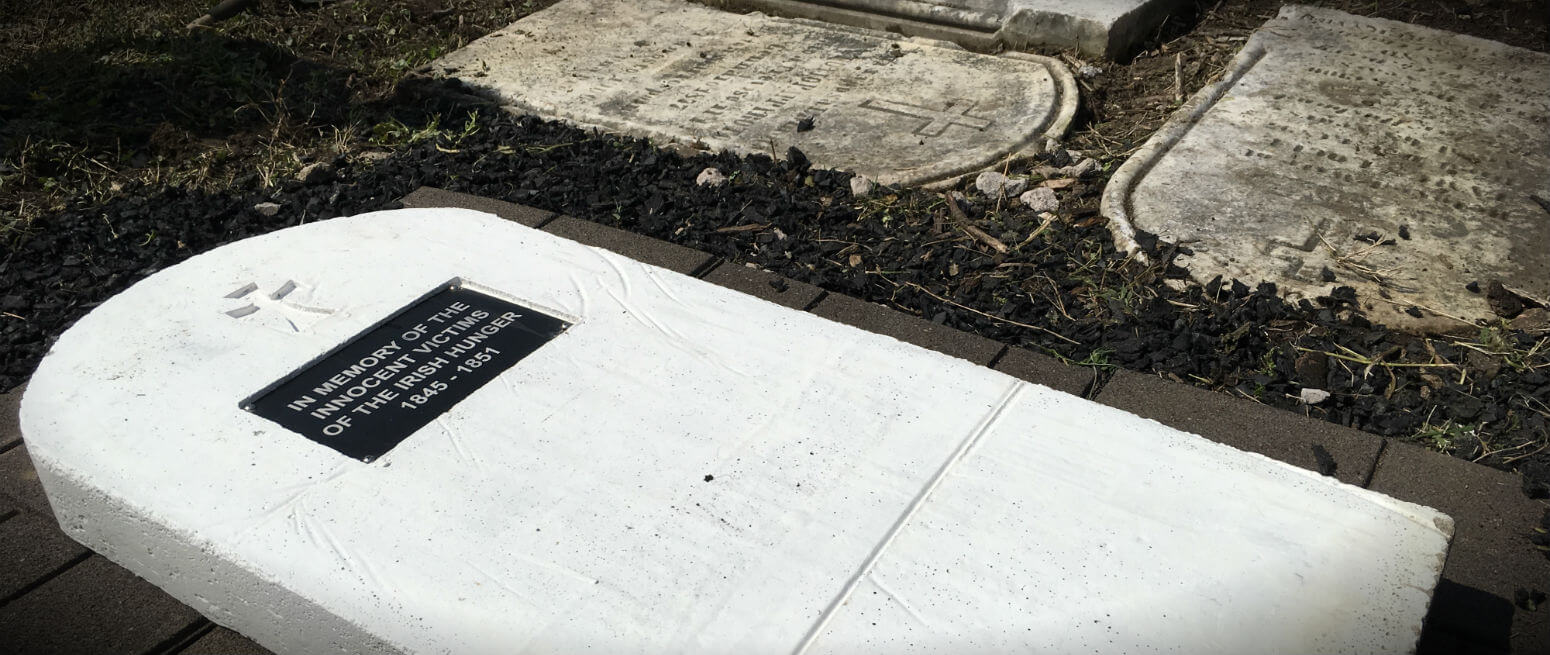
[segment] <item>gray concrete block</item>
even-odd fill
[[[91,557],[16,600],[0,607],[0,631],[7,651],[32,655],[135,654],[159,652],[204,620],[197,612],[126,570],[101,557]]]
[[[1066,365],[1051,357],[1021,348],[1011,347],[995,364],[994,369],[1025,381],[1043,385],[1073,395],[1083,395],[1095,378],[1095,372],[1092,368]]]
[[[999,342],[936,324],[908,314],[839,294],[830,293],[811,311],[816,315],[952,356],[967,360],[982,366],[988,366],[1005,346]]]
[[[1041,46],[1047,48],[1074,48],[1087,56],[1116,59],[1129,53],[1161,23],[1178,2],[1174,0],[1088,0],[1081,2],[1057,0],[926,0],[910,2],[887,0],[698,0],[710,5],[761,11],[775,15],[797,17],[953,42],[971,50],[986,52]]]
[[[27,513],[21,513],[0,522],[0,603],[57,571],[85,553],[85,549],[63,533],[51,519]]]
[[[41,516],[52,517],[53,513],[45,495],[36,471],[24,445],[20,445],[0,454],[0,499],[8,500],[25,510]]]
[[[480,211],[493,214],[529,227],[538,227],[555,216],[555,212],[548,211],[488,198],[431,187],[422,186],[404,197],[401,201],[406,208],[418,208],[453,207]]]
[[[1007,45],[993,30],[968,28],[950,24],[880,12],[821,3],[810,0],[697,0],[712,6],[724,5],[733,10],[759,11],[776,16],[807,19],[911,36],[951,42],[975,52],[995,53]]]
[[[1379,437],[1297,414],[1149,375],[1120,370],[1096,396],[1097,401],[1236,448],[1265,455],[1277,460],[1315,471],[1321,467],[1314,446],[1323,448],[1335,463],[1334,477],[1346,483],[1362,485],[1376,460],[1383,440]]]
[[[627,231],[567,216],[560,216],[543,227],[546,232],[584,244],[605,249],[643,262],[685,274],[689,274],[712,261],[711,255],[685,247],[634,234]]]
[[[1443,573],[1443,583],[1438,586],[1428,618],[1428,624],[1484,648],[1509,649],[1514,653],[1550,653],[1550,607],[1532,613],[1514,606],[1515,591],[1521,587],[1550,592],[1550,562],[1529,540],[1549,504],[1527,498],[1522,492],[1519,476],[1393,441],[1384,451],[1368,488],[1400,499],[1429,506],[1454,517],[1455,533]]]
[[[179,651],[178,655],[270,655],[271,652],[240,634],[227,628],[218,626],[201,637],[187,648]]]
[[[804,310],[821,296],[823,291],[816,286],[791,280],[770,272],[731,263],[726,263],[719,266],[704,278],[708,282],[725,287],[797,310]]]

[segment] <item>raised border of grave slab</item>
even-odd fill
[[[700,149],[785,158],[794,147],[817,167],[852,171],[885,185],[947,185],[968,174],[1000,165],[1008,158],[1040,152],[1046,140],[1063,136],[1076,112],[1078,90],[1070,71],[1058,60],[1022,53],[994,56],[968,52],[953,44],[808,21],[724,12],[682,0],[563,0],[430,63],[429,74],[453,79],[491,97],[512,111]]]
[[[1533,302],[1550,303],[1550,216],[1534,198],[1550,198],[1550,55],[1463,35],[1321,8],[1288,5],[1250,37],[1220,81],[1200,90],[1110,178],[1100,203],[1119,248],[1145,260],[1139,241],[1146,232],[1183,247],[1175,261],[1203,283],[1218,275],[1252,284],[1268,280],[1293,299],[1327,296],[1335,287],[1353,286],[1369,319],[1413,332],[1474,332],[1477,321],[1498,318],[1485,291],[1492,279]]]
[[[712,6],[767,12],[776,15],[811,19],[952,42],[969,49],[984,52],[995,52],[1004,48],[1021,49],[1036,46],[1075,49],[1087,56],[1118,59],[1132,52],[1139,42],[1166,17],[1179,0],[1084,0],[1069,2],[1046,0],[696,0]]]

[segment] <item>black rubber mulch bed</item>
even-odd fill
[[[1412,437],[1420,431],[1434,444],[1447,443],[1456,456],[1525,473],[1525,492],[1539,497],[1549,491],[1550,450],[1525,457],[1550,433],[1550,379],[1542,352],[1533,361],[1477,353],[1443,339],[1423,340],[1367,323],[1348,294],[1290,306],[1269,287],[1228,282],[1171,291],[1161,279],[1182,276],[1182,270],[1134,270],[1116,252],[1095,204],[1102,178],[1063,191],[1068,209],[1027,244],[1023,242],[1044,222],[1025,210],[995,207],[971,194],[962,208],[972,223],[1011,248],[1001,255],[961,229],[940,194],[913,192],[855,203],[846,174],[812,170],[763,157],[681,156],[637,140],[592,134],[557,124],[486,111],[475,134],[459,141],[424,141],[369,166],[337,162],[334,174],[307,186],[293,181],[278,190],[196,194],[175,188],[131,189],[105,206],[76,206],[40,222],[13,243],[0,263],[0,389],[10,389],[27,379],[53,338],[95,305],[147,275],[223,243],[306,222],[398,206],[396,200],[420,185],[437,186],[554,210],[700,249],[739,263],[749,262],[826,289],[895,306],[942,324],[1110,371],[1115,367],[1158,373],[1385,436]],[[1500,351],[1532,349],[1536,336],[1498,330]],[[696,174],[713,165],[733,179],[722,189],[695,186]],[[1297,400],[1303,387],[1329,390],[1333,397],[1312,407]],[[277,216],[263,217],[252,206],[270,200],[283,206]],[[1491,451],[1522,444],[1506,454]]]

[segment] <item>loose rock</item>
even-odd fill
[[[998,198],[1004,196],[1015,196],[1020,194],[1026,189],[1028,182],[1025,178],[1011,178],[998,172],[988,171],[982,173],[976,178],[975,186],[985,196],[991,198]]]
[[[713,167],[707,167],[700,172],[696,179],[696,185],[701,186],[720,187],[726,183],[728,178],[720,171]]]
[[[1061,174],[1066,177],[1081,178],[1091,175],[1101,170],[1101,165],[1096,159],[1090,158],[1084,158],[1076,164],[1070,165],[1060,169]]]
[[[1022,193],[1019,199],[1025,206],[1036,212],[1053,212],[1059,210],[1060,203],[1053,189],[1040,187]]]
[[[253,206],[253,209],[262,216],[269,217],[275,216],[281,208],[281,205],[273,202],[262,202]]]
[[[296,178],[303,183],[308,185],[326,182],[332,179],[332,166],[326,162],[318,162],[308,165],[301,169]]]
[[[1492,280],[1487,288],[1487,297],[1490,308],[1494,313],[1503,318],[1510,319],[1516,318],[1525,308],[1525,304],[1519,296],[1506,289],[1499,280]]]
[[[870,179],[861,175],[856,175],[851,178],[850,185],[852,196],[859,198],[869,196],[875,188],[875,183]]]
[[[1305,388],[1300,391],[1300,397],[1303,403],[1311,405],[1315,405],[1323,402],[1331,397],[1331,392],[1321,389]]]
[[[1328,373],[1328,357],[1321,353],[1307,352],[1295,359],[1294,366],[1297,380],[1302,386],[1318,388],[1326,384]]]
[[[1510,328],[1531,333],[1550,331],[1550,311],[1543,308],[1526,309],[1516,318],[1510,322]]]

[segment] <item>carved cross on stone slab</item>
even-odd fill
[[[914,130],[914,134],[933,137],[940,136],[950,127],[955,125],[981,132],[995,124],[992,120],[967,114],[977,103],[971,100],[952,100],[941,110],[888,100],[867,99],[860,105],[864,108],[925,120],[926,122]]]

